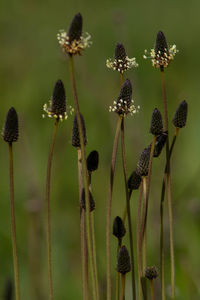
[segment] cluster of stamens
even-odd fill
[[[156,68],[165,67],[167,67],[172,60],[173,60],[175,56],[179,51],[176,47],[176,45],[174,44],[167,49],[167,48],[164,48],[164,51],[159,51],[161,50],[155,51],[155,49],[151,49],[149,54],[147,50],[145,50],[145,54],[143,56],[144,59],[146,59],[150,58],[152,62],[152,66]]]
[[[57,38],[61,48],[64,53],[68,53],[72,55],[79,54],[81,54],[81,51],[88,47],[93,43],[90,41],[91,37],[87,32],[84,37],[82,34],[78,40],[75,39],[70,42],[70,39],[66,31],[62,30],[59,30],[61,31],[57,34]]]
[[[68,113],[66,111],[62,114],[56,114],[52,109],[52,100],[49,101],[49,106],[46,102],[43,106],[43,109],[46,114],[42,114],[42,117],[45,118],[47,114],[47,117],[52,118],[59,119],[61,121],[66,120],[68,117]],[[69,114],[70,112],[71,116],[74,111],[74,107],[73,109],[70,105],[68,108]]]
[[[134,104],[134,100],[132,99],[129,104],[126,100],[121,99],[117,99],[119,100],[113,102],[113,106],[109,106],[109,112],[115,112],[119,114],[124,116],[130,113],[132,115],[138,112],[140,108],[140,106],[137,106],[137,108]]]
[[[116,57],[112,62],[112,59],[107,59],[106,62],[106,66],[111,69],[116,70],[121,73],[123,73],[128,70],[134,67],[135,68],[139,67],[138,66],[137,62],[135,57],[131,58],[130,59],[127,55],[124,60],[120,59],[116,59]]]

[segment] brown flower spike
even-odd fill
[[[7,142],[11,144],[12,142],[16,142],[18,139],[18,116],[16,111],[14,107],[11,107],[8,112],[6,118],[3,129],[2,136],[5,142]]]

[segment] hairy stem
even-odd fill
[[[50,148],[48,159],[47,167],[46,184],[46,225],[47,245],[47,251],[48,267],[48,271],[49,291],[49,296],[51,300],[53,299],[53,288],[52,271],[52,267],[51,248],[51,229],[50,210],[50,193],[51,175],[51,171],[53,155],[54,148],[56,135],[59,121],[60,120],[56,119],[54,126],[52,138]]]
[[[11,230],[12,242],[13,256],[14,274],[15,288],[15,292],[16,300],[20,300],[20,288],[19,275],[18,256],[17,250],[16,233],[15,213],[14,200],[14,184],[13,165],[13,158],[12,143],[9,143],[9,167],[10,187],[10,199],[11,219]]]
[[[84,186],[85,188],[86,210],[86,229],[87,235],[88,249],[88,253],[90,264],[91,272],[92,286],[93,296],[94,300],[97,300],[98,298],[97,292],[96,288],[97,284],[95,281],[95,272],[94,259],[94,255],[92,249],[92,236],[90,228],[91,219],[90,221],[89,194],[89,181],[87,167],[85,148],[84,143],[83,130],[81,120],[80,111],[77,92],[76,88],[76,84],[74,70],[73,56],[69,54],[70,70],[70,71],[72,79],[72,83],[74,98],[75,108],[77,116],[79,134],[80,138],[81,151],[82,157],[83,179]]]
[[[118,144],[118,142],[122,118],[123,117],[119,116],[116,129],[114,141],[113,146],[112,156],[111,165],[110,175],[109,190],[107,204],[107,211],[106,230],[106,246],[107,266],[107,300],[111,300],[111,261],[110,244],[111,224],[111,213],[112,197],[113,189],[114,177],[116,160]]]
[[[124,129],[124,118],[122,119],[121,128],[121,140],[122,158],[123,168],[125,185],[126,199],[126,203],[128,219],[129,235],[129,239],[131,255],[131,265],[132,283],[132,294],[133,300],[137,299],[136,298],[136,294],[135,277],[134,259],[133,244],[132,223],[131,220],[130,203],[129,192],[128,192],[127,175],[126,160],[125,155],[125,148]]]

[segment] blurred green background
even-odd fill
[[[200,259],[199,255],[200,243],[200,196],[199,181],[200,169],[199,154],[200,150],[199,127],[199,58],[200,42],[199,35],[200,21],[199,16],[200,2],[183,0],[153,1],[64,1],[14,0],[8,1],[2,0],[0,12],[1,27],[0,42],[0,90],[1,104],[0,119],[2,126],[8,109],[13,105],[19,114],[20,120],[20,139],[14,146],[16,215],[22,299],[47,299],[47,271],[46,260],[44,198],[47,158],[54,120],[42,119],[42,105],[50,99],[55,82],[61,78],[65,85],[68,104],[74,106],[68,60],[62,53],[57,42],[56,35],[60,29],[67,29],[75,13],[81,12],[84,19],[83,31],[88,31],[92,37],[93,45],[84,52],[83,56],[75,58],[76,75],[80,106],[86,122],[88,142],[87,153],[95,149],[99,151],[100,159],[99,169],[93,176],[94,197],[96,201],[95,222],[98,267],[102,291],[105,287],[106,257],[105,252],[105,225],[110,161],[117,116],[109,112],[108,108],[119,94],[119,73],[107,69],[105,65],[106,58],[113,57],[116,42],[123,42],[129,57],[135,56],[139,65],[139,69],[128,71],[125,75],[133,82],[133,94],[136,105],[141,105],[140,113],[126,118],[126,136],[127,164],[129,175],[135,167],[141,151],[152,139],[149,128],[152,111],[156,107],[162,111],[160,72],[152,68],[150,60],[146,61],[142,58],[144,50],[153,47],[157,31],[162,30],[165,34],[169,44],[176,43],[179,53],[166,72],[167,95],[170,121],[180,101],[187,100],[189,107],[187,127],[180,132],[172,159],[172,186],[174,221],[176,273],[176,299],[200,299]],[[77,181],[77,152],[71,145],[72,116],[67,121],[60,124],[56,142],[52,174],[51,206],[52,212],[52,240],[53,272],[55,299],[81,299],[81,275],[78,186]],[[0,297],[3,293],[6,280],[13,277],[10,229],[8,154],[7,146],[1,139],[0,154],[1,176],[0,187]],[[159,265],[159,205],[164,159],[164,155],[154,161],[148,223],[148,265]],[[125,198],[120,151],[118,151],[114,189],[112,218],[122,214]],[[169,235],[167,205],[165,205],[165,220],[166,286],[169,294],[170,282]],[[112,268],[114,277],[116,261],[115,255],[116,240],[112,236]],[[135,213],[137,206],[137,192],[132,198],[132,209],[135,230]],[[127,296],[130,292],[130,274],[127,281]],[[170,138],[175,130],[170,122]]]

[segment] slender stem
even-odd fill
[[[151,294],[151,300],[155,300],[155,295],[154,288],[154,284],[153,280],[150,280],[150,284]]]
[[[120,300],[125,300],[125,284],[126,274],[121,274],[121,289]]]
[[[164,268],[164,236],[163,217],[163,209],[164,203],[165,191],[167,176],[167,161],[166,163],[164,173],[163,181],[162,186],[161,198],[160,207],[160,261],[161,279],[161,286],[162,300],[165,300],[165,284],[164,273],[165,275]],[[170,147],[169,154],[169,164],[170,162],[171,157],[174,147],[177,137],[179,130],[180,129],[176,128],[172,143]]]
[[[131,255],[131,262],[132,286],[132,296],[134,300],[136,299],[136,295],[135,278],[134,258],[133,247],[133,242],[132,225],[131,218],[130,205],[130,201],[128,189],[127,178],[127,171],[125,153],[125,148],[124,129],[124,118],[122,119],[121,128],[121,140],[122,158],[123,168],[125,185],[126,199],[126,203],[128,219],[129,235],[129,239]]]
[[[85,226],[85,212],[82,208],[80,211],[80,225],[81,245],[81,252],[82,272],[82,280],[83,298],[84,300],[88,300],[89,298],[89,294],[88,275],[88,257],[87,244],[87,240]],[[79,203],[81,203],[81,199],[83,186],[82,179],[82,161],[81,152],[80,148],[77,149],[78,159],[78,173],[79,193]]]
[[[116,129],[114,141],[113,146],[112,157],[110,175],[109,190],[107,204],[107,211],[106,230],[106,246],[107,266],[107,300],[111,300],[111,262],[110,243],[111,223],[111,210],[112,198],[113,188],[114,178],[116,159],[118,142],[122,118],[123,117],[119,116]]]
[[[55,142],[56,135],[59,121],[57,118],[54,126],[51,144],[49,154],[47,167],[46,184],[46,225],[47,245],[47,252],[48,266],[48,270],[49,290],[49,296],[51,300],[53,299],[53,288],[52,271],[52,267],[51,248],[51,229],[50,210],[50,188],[51,174],[51,170],[53,154]]]
[[[92,239],[92,245],[94,252],[93,250],[94,256],[94,260],[95,276],[95,280],[97,285],[96,287],[98,297],[99,295],[98,277],[97,264],[96,253],[96,247],[95,236],[94,221],[94,214],[92,211],[91,216],[91,223]]]
[[[168,200],[168,209],[169,213],[170,233],[170,250],[171,270],[171,289],[172,299],[174,299],[175,293],[175,279],[174,268],[175,270],[174,261],[174,252],[173,233],[173,222],[172,207],[171,188],[170,168],[169,151],[169,135],[167,136],[166,147],[166,154],[167,170],[166,174],[167,176],[167,180]],[[168,131],[168,120],[167,103],[166,90],[165,83],[164,70],[161,69],[161,82],[162,86],[163,102],[164,107],[165,125],[165,130]]]
[[[143,237],[145,220],[147,205],[146,198],[147,192],[146,177],[142,177],[143,189],[143,203],[142,216],[140,229],[139,240],[139,252],[141,256],[143,245]],[[144,261],[143,263],[142,269],[143,271],[145,267],[144,265]],[[146,254],[145,255],[146,257]]]
[[[169,218],[170,236],[170,248],[171,266],[171,293],[172,299],[175,299],[175,271],[174,254],[174,247],[173,230],[173,218],[172,207],[171,190],[171,178],[170,173],[167,179],[167,188],[168,202]]]
[[[10,199],[11,219],[11,230],[12,242],[13,256],[14,274],[15,286],[15,290],[16,300],[20,300],[20,288],[19,275],[18,256],[17,250],[16,233],[15,213],[14,200],[14,184],[13,165],[13,158],[12,143],[9,143],[9,167],[10,187]]]
[[[123,73],[120,73],[120,88],[122,86],[124,79]]]
[[[138,273],[138,296],[139,300],[142,300],[142,289],[141,285],[142,269],[142,257],[139,244],[140,229],[141,217],[141,209],[143,189],[143,185],[141,185],[139,193],[138,209],[137,212],[137,255]]]
[[[94,257],[92,249],[92,237],[90,227],[90,223],[89,200],[89,182],[87,169],[86,156],[84,143],[83,130],[81,120],[80,111],[77,92],[76,88],[76,84],[74,70],[73,56],[69,55],[70,71],[72,79],[72,83],[74,98],[75,108],[77,116],[79,134],[80,136],[80,141],[82,157],[83,179],[85,189],[86,207],[86,229],[87,235],[88,249],[88,253],[90,264],[91,272],[92,286],[93,296],[94,300],[96,300],[98,297],[96,288],[97,284],[95,282],[95,272],[94,261]]]
[[[119,287],[120,289],[119,281],[120,273],[116,271],[116,300],[119,300]],[[117,255],[118,258],[118,254],[121,247],[122,241],[122,239],[118,239]]]

